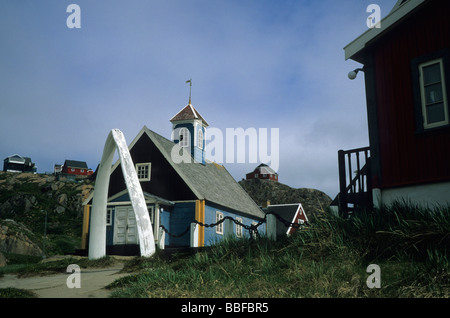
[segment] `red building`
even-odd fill
[[[93,174],[93,170],[88,168],[86,162],[71,160],[65,160],[65,161],[62,167],[61,173],[65,174],[76,175],[91,175]]]
[[[255,168],[255,170],[251,172],[246,174],[246,178],[247,180],[256,179],[266,179],[276,181],[278,181],[278,174],[271,168],[268,165],[264,164],[260,164],[259,166]]]
[[[349,77],[353,80],[358,71],[363,71],[365,79],[370,147],[347,151],[340,151],[340,207],[346,209],[352,205],[372,203],[376,205],[389,204],[401,200],[411,201],[426,205],[439,203],[445,205],[450,204],[450,123],[449,119],[450,77],[450,6],[447,0],[399,0],[393,9],[381,22],[381,27],[370,29],[345,47],[345,57],[364,65]],[[351,173],[356,168],[358,173],[354,178]]]

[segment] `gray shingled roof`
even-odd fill
[[[292,222],[295,215],[295,214],[299,208],[299,204],[285,204],[281,205],[270,205],[265,209],[265,213],[269,213],[270,212],[278,214],[279,216],[288,222]],[[277,233],[286,233],[288,229],[283,223],[278,221],[276,224],[277,229]]]
[[[244,189],[240,186],[223,166],[212,162],[206,162],[206,164],[194,163],[183,163],[177,164],[173,162],[170,155],[174,144],[173,142],[152,131],[145,126],[144,131],[154,143],[168,161],[197,197],[200,201],[204,199],[213,203],[236,210],[255,217],[264,218],[264,213],[250,197]]]
[[[65,165],[66,167],[77,168],[84,169],[88,169],[87,163],[83,161],[69,160],[65,160],[64,166]]]

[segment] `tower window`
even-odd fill
[[[181,147],[188,147],[189,145],[189,130],[186,128],[184,127],[180,129],[179,134],[179,143]]]
[[[198,142],[197,144],[200,149],[203,149],[203,132],[201,128],[198,132]]]

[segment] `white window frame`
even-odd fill
[[[252,237],[253,239],[257,239],[258,238],[256,233],[254,232],[252,232]],[[255,226],[259,223],[256,222],[252,222],[252,226]]]
[[[223,226],[224,222],[223,222],[219,224],[215,227],[216,229],[216,234],[217,234],[223,235]],[[224,214],[222,212],[216,211],[216,223],[220,221],[224,218]]]
[[[444,126],[449,124],[448,103],[446,87],[445,79],[444,66],[443,59],[441,58],[436,59],[419,64],[420,88],[421,100],[421,104],[423,119],[423,123],[424,129],[428,129],[433,128]],[[444,120],[439,122],[428,124],[427,107],[425,90],[424,75],[423,70],[424,68],[437,63],[439,63],[441,80],[440,82],[442,87],[444,114]]]
[[[188,128],[184,127],[181,127],[179,130],[179,143],[180,147],[189,147],[190,141],[190,134]]]
[[[113,208],[107,208],[106,215],[106,226],[111,226],[112,224],[112,220]]]
[[[155,207],[153,206],[147,206],[147,208],[149,215],[151,223],[153,224],[155,216]]]
[[[236,224],[236,237],[242,237],[243,235],[243,229],[242,225],[238,224]],[[236,217],[236,221],[241,222],[239,223],[243,223],[243,222],[242,218],[238,217]]]
[[[138,178],[139,181],[151,181],[151,163],[149,162],[147,163],[137,163],[135,166],[136,171]],[[146,175],[141,173],[140,169],[147,167],[148,174]]]
[[[198,130],[198,135],[197,146],[201,149],[203,149],[203,139],[204,141],[203,130],[201,129]]]

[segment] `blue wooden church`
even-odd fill
[[[165,235],[164,243],[165,247],[188,247],[191,243],[191,232],[186,230],[194,220],[206,224],[213,224],[228,216],[245,225],[255,224],[264,219],[265,214],[222,165],[210,161],[205,158],[205,135],[208,124],[190,102],[170,120],[172,124],[172,140],[167,139],[144,126],[128,147],[144,194],[153,228],[154,237],[157,241],[164,227],[171,235]],[[139,253],[138,236],[134,213],[123,177],[119,160],[112,166],[108,195],[106,228],[107,254],[122,254]],[[214,227],[199,226],[195,233],[198,246],[207,246],[219,241],[227,235],[242,237],[250,234],[243,227],[232,222],[224,222]],[[92,195],[85,202],[82,248],[86,249],[88,245],[90,207],[92,200]],[[182,148],[187,152],[182,161],[173,159],[174,148],[176,152]],[[265,233],[265,223],[257,228],[259,233]]]

